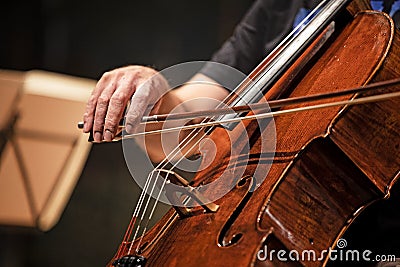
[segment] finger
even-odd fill
[[[101,94],[104,90],[109,79],[109,74],[105,73],[98,82],[92,92],[88,102],[87,103],[85,111],[83,118],[84,124],[83,130],[86,134],[88,132],[92,129],[93,125],[95,111],[97,104],[98,99]]]
[[[105,119],[109,105],[109,102],[116,88],[115,87],[115,83],[111,82],[103,91],[99,97],[97,101],[97,104],[95,110],[93,126],[94,140],[95,142],[99,142],[103,140],[103,132],[105,121]]]
[[[150,79],[144,80],[137,88],[136,93],[132,97],[131,101],[131,105],[126,117],[126,126],[125,130],[131,134],[137,131],[141,121],[141,119],[146,112],[146,116],[153,109],[153,113],[158,111],[161,97],[168,86],[168,84],[161,76],[157,76],[153,75]]]
[[[147,109],[148,105],[148,97],[138,94],[134,94],[132,97],[130,106],[125,119],[126,119],[125,128],[126,132],[130,134],[135,133],[138,128],[140,124],[141,119],[143,115]]]
[[[126,106],[132,91],[131,85],[124,85],[116,90],[111,99],[109,103],[109,107],[106,116],[104,128],[104,141],[111,141],[114,137],[118,129],[120,121],[123,115],[124,110]]]
[[[133,75],[133,71],[127,75],[122,76],[118,81],[118,85],[116,90],[111,98],[105,121],[104,132],[104,139],[107,141],[111,141],[114,137],[118,129],[120,121],[123,115],[126,106],[130,98],[136,90],[136,75]]]

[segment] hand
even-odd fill
[[[152,105],[152,113],[156,113],[160,105],[160,98],[169,88],[168,83],[163,76],[153,69],[142,66],[129,66],[120,68],[104,73],[98,82],[87,104],[83,119],[84,123],[83,131],[87,133],[93,130],[94,142],[111,141],[114,137],[118,128],[119,122],[123,116],[124,110],[130,98],[132,100],[126,120],[126,131],[130,133],[134,132],[138,125],[145,111]]]

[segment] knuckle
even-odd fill
[[[88,117],[92,116],[93,112],[93,110],[88,108],[86,108],[85,113],[83,115],[84,118],[88,118]]]
[[[95,102],[96,102],[96,97],[94,93],[92,93],[89,99],[89,103],[92,104]]]
[[[93,109],[93,108],[95,105],[97,101],[97,99],[94,94],[92,94],[89,99],[87,103],[87,106],[86,107],[88,111]]]
[[[104,123],[104,117],[102,116],[96,116],[94,119],[94,123],[97,125],[103,125]]]
[[[103,79],[108,80],[112,75],[112,71],[107,71],[105,72],[104,72],[101,79]]]
[[[109,102],[109,98],[104,96],[100,96],[98,100],[98,105],[101,106],[107,106]]]
[[[112,112],[112,109],[105,117],[105,124],[108,125],[113,124],[113,125],[118,123],[120,118],[121,117],[116,114],[118,113]]]
[[[126,102],[127,102],[127,96],[125,94],[117,93],[119,94],[115,94],[111,99],[111,101],[112,105],[118,108],[120,108],[124,107]]]

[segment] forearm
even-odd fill
[[[169,91],[162,99],[157,114],[163,114],[187,112],[213,109],[228,95],[228,91],[222,87],[213,80],[202,74],[196,74],[193,78],[184,85],[174,90]],[[179,133],[161,134],[147,136],[144,138],[138,138],[137,141],[141,148],[145,150],[153,162],[159,162],[165,158],[180,142],[186,138],[190,131],[182,131]],[[146,131],[160,129],[163,127],[172,127],[181,125],[186,122],[179,121],[177,122],[169,122],[167,126],[163,123],[151,124],[146,127]],[[183,154],[191,155],[197,152],[197,147],[193,149],[190,149],[197,140],[195,137],[187,146],[180,146]],[[188,123],[199,122],[194,120]]]

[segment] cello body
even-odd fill
[[[208,184],[216,179],[228,168],[242,169],[240,177],[231,177],[236,185],[231,191],[214,203],[220,206],[216,212],[205,212],[182,218],[173,208],[143,237],[139,252],[146,260],[146,266],[325,266],[329,259],[329,250],[334,248],[338,240],[357,216],[369,205],[375,201],[389,196],[390,189],[400,175],[400,98],[380,102],[310,111],[275,118],[276,136],[276,148],[273,156],[261,152],[260,135],[268,136],[272,130],[270,123],[261,130],[254,121],[245,122],[245,132],[239,127],[232,130],[231,135],[235,147],[241,147],[246,137],[250,144],[250,154],[245,164],[240,164],[240,158],[233,167],[229,162],[231,144],[227,144],[225,128],[215,128],[208,137],[217,145],[214,163],[197,173],[193,180],[193,186]],[[301,65],[302,55],[297,60],[274,85],[265,96],[268,100],[279,95],[283,97],[293,97],[340,90],[400,76],[400,39],[390,18],[383,13],[372,11],[359,11],[357,5],[363,6],[363,1],[354,1],[342,17],[349,20],[320,50],[299,72],[295,67]],[[313,251],[317,252],[315,260],[300,258],[286,262],[279,261],[275,255],[265,255],[265,249],[272,250],[296,251],[301,255],[301,251]],[[272,162],[269,172],[265,171],[266,177],[257,177],[261,172],[254,169],[264,162]],[[120,256],[128,253],[126,248],[128,244],[124,243],[109,265],[122,266],[114,263]],[[359,95],[339,97],[336,101],[360,97]],[[260,185],[256,184],[259,179],[264,180]]]

